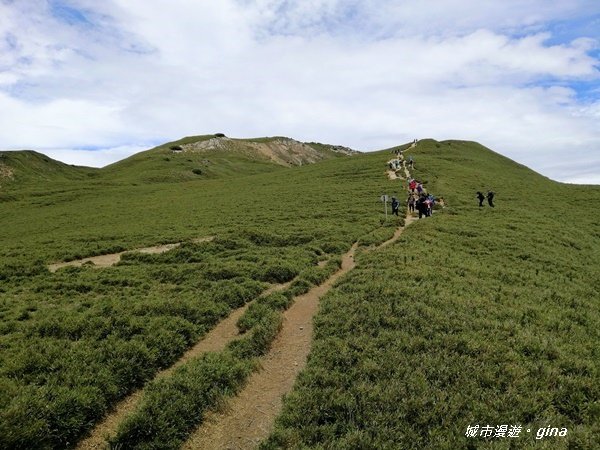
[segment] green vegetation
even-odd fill
[[[600,309],[599,248],[600,188],[557,184],[474,143],[422,141],[415,151],[415,176],[427,182],[431,191],[444,197],[449,206],[444,211],[410,226],[393,246],[360,256],[358,267],[321,301],[322,309],[316,321],[315,340],[308,364],[286,402],[273,434],[261,448],[422,448],[441,449],[474,448],[597,448],[600,444]],[[467,425],[522,425],[520,438],[466,438]],[[478,208],[474,192],[491,188],[497,192],[496,208]],[[536,430],[550,426],[569,429],[567,437],[550,437],[535,441]]]
[[[177,449],[185,440],[189,431],[195,427],[202,412],[218,403],[223,396],[235,393],[241,386],[253,367],[251,361],[238,359],[229,350],[216,354],[209,353],[177,369],[171,377],[158,380],[150,384],[146,392],[143,405],[123,422],[119,434],[111,443],[111,448],[144,448]]]
[[[97,169],[69,165],[55,160],[37,152],[23,150],[25,151],[8,151],[0,152],[0,186],[4,191],[5,186],[14,183],[20,184],[29,183],[35,183],[39,185],[49,181],[60,181],[83,180],[88,177],[92,177],[99,173]]]
[[[0,386],[0,448],[63,448],[71,446],[122,397],[151,379],[158,370],[168,366],[231,310],[257,297],[268,283],[280,283],[305,274],[312,281],[319,277],[311,269],[317,262],[340,254],[360,236],[381,227],[377,198],[371,193],[389,189],[391,183],[380,176],[383,166],[376,154],[325,161],[319,164],[289,169],[271,165],[269,173],[248,175],[252,170],[211,179],[195,175],[193,181],[135,184],[137,166],[116,170],[114,183],[108,171],[84,181],[50,180],[42,187],[32,182],[7,185],[8,199],[0,204],[4,227],[0,242]],[[117,266],[100,270],[90,266],[47,272],[46,263],[183,240],[184,245],[161,255],[127,253]],[[267,349],[274,316],[271,309],[260,327],[247,331],[247,343],[230,349],[242,368],[252,366],[254,357]],[[196,244],[191,242],[194,238],[217,235],[215,241]],[[235,370],[231,379],[237,383],[246,370]],[[168,179],[169,166],[163,166],[164,179]],[[207,399],[218,397],[219,393],[207,393]],[[162,177],[156,164],[157,180]]]
[[[222,352],[191,360],[166,378],[150,382],[141,407],[123,423],[113,444],[125,448],[177,448],[207,411],[238,390],[269,347],[281,324],[281,313],[297,297],[340,268],[340,256],[357,240],[364,249],[388,240],[402,219],[384,220],[380,194],[403,197],[400,183],[383,177],[390,151],[338,158],[287,169],[252,155],[240,145],[225,152],[189,154],[173,152],[170,147],[213,138],[203,135],[169,143],[98,171],[61,165],[50,176],[43,155],[35,154],[35,170],[23,162],[21,170],[30,175],[0,183],[0,213],[3,218],[0,252],[0,448],[70,448],[121,399],[173,362],[233,309],[252,301],[238,325],[243,335]],[[600,306],[599,187],[559,185],[472,142],[427,140],[408,152],[415,157],[415,175],[449,206],[410,226],[393,246],[359,255],[357,267],[326,296],[316,321],[314,345],[308,363],[264,448],[527,448],[593,448],[599,446],[600,400]],[[125,253],[120,264],[103,270],[88,266],[48,272],[47,263],[179,241],[183,245],[164,254]],[[519,424],[533,432],[514,439],[465,438],[467,425]],[[535,440],[535,429],[549,426],[568,427],[568,437]],[[491,188],[497,193],[496,208],[478,208],[474,192]],[[259,297],[269,284],[293,281],[286,291]],[[194,243],[194,238],[217,236],[212,242]]]
[[[256,358],[265,354],[279,331],[282,320],[281,312],[291,305],[295,292],[293,287],[283,292],[271,294],[257,299],[252,303],[238,322],[239,330],[246,335],[230,343],[225,351],[215,354],[207,354],[178,368],[171,377],[150,383],[147,394],[139,408],[121,424],[117,435],[110,443],[115,447],[177,449],[200,422],[205,412],[219,404],[224,397],[235,393],[252,370],[258,366]],[[341,267],[341,258],[333,258],[321,267],[308,267],[298,277],[308,289],[324,281]]]

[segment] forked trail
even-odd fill
[[[199,427],[183,446],[185,450],[200,449],[212,450],[233,449],[248,449],[256,447],[271,431],[275,419],[281,410],[283,397],[291,390],[298,374],[304,368],[311,346],[314,316],[318,310],[319,300],[333,285],[340,277],[355,267],[354,255],[358,244],[354,244],[349,252],[342,257],[342,268],[322,284],[312,289],[307,293],[296,298],[291,307],[285,312],[282,329],[262,363],[261,370],[252,374],[243,390],[225,406],[224,411],[208,413]],[[385,247],[397,239],[408,224],[415,218],[407,214],[406,225],[395,232],[394,236],[376,248]]]
[[[155,380],[170,375],[178,367],[190,360],[204,353],[223,350],[229,342],[238,337],[239,333],[236,323],[251,303],[249,302],[234,311],[227,317],[220,322],[202,339],[171,366],[156,375]],[[115,435],[118,427],[125,417],[134,411],[143,397],[144,389],[136,391],[118,403],[110,414],[92,430],[90,435],[79,443],[76,448],[80,450],[107,449],[107,439]],[[260,296],[265,296],[276,291],[285,290],[292,282],[287,283],[275,285],[263,292]]]
[[[282,329],[261,363],[261,370],[254,372],[241,392],[227,403],[223,411],[207,413],[202,423],[184,445],[183,449],[246,449],[253,448],[270,433],[275,419],[281,410],[283,396],[291,390],[297,376],[304,367],[311,347],[314,316],[318,309],[320,299],[339,278],[355,267],[354,257],[357,247],[356,243],[342,258],[342,267],[321,285],[315,287],[305,294],[297,297],[292,305],[284,314]],[[180,358],[173,366],[158,373],[155,379],[167,376],[177,367],[206,352],[223,350],[228,343],[240,335],[236,324],[249,305],[249,303],[234,311],[217,325],[200,341]],[[107,449],[107,437],[113,436],[123,419],[136,409],[143,395],[142,388],[121,401],[107,417],[93,429],[89,437],[79,443],[76,449]],[[407,214],[404,227],[398,228],[391,239],[379,245],[376,249],[384,247],[397,240],[407,226],[415,220],[414,216]],[[262,295],[287,288],[292,282],[274,286],[266,291]],[[404,167],[407,178],[410,174]]]
[[[253,373],[244,389],[227,404],[227,411],[207,414],[203,423],[182,448],[186,449],[209,449],[252,448],[269,433],[273,421],[281,408],[283,395],[290,391],[297,375],[304,366],[310,349],[313,325],[312,319],[318,308],[319,300],[331,287],[336,280],[355,266],[354,256],[357,246],[356,244],[342,257],[342,268],[322,284],[312,289],[307,293],[296,298],[291,307],[285,311],[283,325],[269,352],[262,362],[260,371]]]

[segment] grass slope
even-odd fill
[[[97,172],[97,169],[69,165],[55,160],[35,151],[27,150],[20,151],[8,151],[0,152],[0,185],[6,189],[11,187],[11,185],[16,185],[20,187],[24,184],[42,184],[46,182],[68,181],[75,180],[83,180],[87,177],[92,176]]]
[[[234,152],[212,151],[173,153],[171,147],[209,140],[215,136],[212,135],[186,137],[179,140],[163,144],[152,149],[135,154],[128,158],[110,165],[102,169],[102,174],[105,179],[129,183],[179,182],[200,179],[212,179],[227,176],[235,176],[267,172],[277,169],[278,167],[254,154],[245,154],[238,151]]]
[[[358,266],[324,299],[316,322],[315,341],[308,363],[277,422],[276,430],[262,448],[333,448],[424,449],[507,448],[589,449],[600,447],[600,281],[597,270],[600,265],[600,187],[567,186],[549,180],[472,142],[427,140],[408,153],[415,155],[415,176],[427,182],[430,190],[444,197],[449,206],[444,212],[410,226],[395,245],[360,258]],[[521,425],[520,437],[465,437],[468,425],[493,426]],[[496,208],[478,208],[474,192],[491,188],[497,192]],[[568,428],[567,436],[535,439],[538,429],[545,427]]]
[[[285,141],[289,139],[281,137],[270,137],[246,139],[223,139],[223,148],[198,151],[173,152],[171,148],[215,139],[215,135],[203,135],[186,137],[134,155],[104,168],[102,172],[107,179],[125,182],[164,182],[171,181],[176,182],[196,179],[200,177],[204,179],[212,179],[227,176],[238,176],[269,172],[281,168],[272,159],[253,148],[250,144],[275,144],[279,141]],[[336,150],[336,146],[312,143],[308,145],[316,150],[322,159],[330,159],[346,156]]]
[[[559,185],[474,143],[425,141],[406,153],[415,157],[416,175],[449,204],[445,211],[408,228],[398,244],[360,258],[358,268],[324,301],[311,358],[266,447],[382,448],[508,448],[510,441],[463,437],[468,423],[569,427],[568,438],[535,442],[539,448],[591,448],[597,444],[599,416],[598,291],[599,188]],[[270,283],[301,278],[289,291],[301,292],[321,277],[316,262],[337,257],[355,241],[375,244],[390,236],[398,220],[382,225],[380,194],[399,195],[401,185],[384,177],[389,150],[289,169],[270,165],[264,174],[244,155],[235,163],[244,176],[199,177],[173,184],[161,156],[130,162],[84,182],[61,180],[50,189],[28,186],[0,204],[3,226],[0,248],[0,448],[66,448],[72,446],[115,402],[170,364],[230,310],[253,299]],[[161,448],[176,447],[205,408],[236,387],[267,348],[288,297],[273,297],[267,304],[257,303],[240,324],[249,336],[220,355],[190,362],[169,379],[152,385],[152,396],[121,430],[120,442],[149,443],[148,429],[161,429],[166,442],[153,442]],[[128,254],[120,265],[108,269],[68,268],[49,274],[44,263],[161,243],[188,240],[183,246],[162,255]],[[492,187],[497,193],[497,209],[476,208],[475,191]],[[213,391],[210,375],[223,374],[224,384]],[[194,245],[190,239],[215,234],[215,241]],[[535,443],[530,434],[511,444],[525,446]],[[588,209],[572,208],[584,197]],[[141,182],[154,169],[153,183]],[[193,401],[181,392],[197,392]],[[168,417],[155,411],[173,411]]]
[[[230,310],[256,297],[269,283],[286,281],[317,266],[317,262],[341,254],[357,239],[376,230],[382,237],[392,232],[394,223],[382,227],[379,194],[398,185],[385,179],[380,156],[371,154],[333,160],[296,168],[276,168],[269,173],[177,183],[129,184],[96,180],[90,184],[70,183],[50,191],[23,190],[16,199],[0,204],[4,227],[0,240],[0,448],[70,448],[119,398],[152,378],[159,369],[169,365]],[[214,234],[215,241],[199,244],[188,243],[163,255],[128,255],[119,266],[98,270],[91,267],[65,268],[51,275],[44,266],[48,262],[165,242],[183,241]]]

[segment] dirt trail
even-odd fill
[[[281,410],[283,396],[291,390],[298,374],[304,367],[311,347],[314,316],[318,309],[320,299],[339,278],[355,267],[354,255],[357,248],[356,243],[342,258],[342,267],[326,281],[303,295],[296,298],[294,303],[284,314],[282,329],[268,353],[262,360],[262,369],[251,375],[247,384],[240,394],[228,402],[225,410],[221,412],[209,412],[201,425],[184,445],[183,449],[244,449],[253,448],[270,433],[275,418]],[[239,335],[236,323],[248,307],[250,303],[234,311],[214,328],[195,346],[183,355],[173,366],[158,373],[155,379],[169,375],[175,368],[207,351],[219,351]],[[119,425],[126,416],[135,410],[143,396],[143,388],[120,402],[106,419],[96,426],[89,437],[78,444],[77,449],[107,449],[107,437],[114,435]],[[385,247],[397,240],[407,226],[416,219],[413,215],[407,214],[405,226],[397,229],[392,238],[379,245],[377,249]],[[285,289],[291,282],[270,287],[262,295]],[[406,177],[411,176],[405,166]],[[322,261],[319,266],[326,264]]]
[[[56,263],[48,265],[49,272],[54,272],[61,268],[69,266],[81,266],[87,263],[93,263],[93,267],[109,267],[119,262],[123,254],[129,252],[136,252],[150,254],[154,254],[163,253],[173,249],[181,245],[181,242],[178,243],[166,244],[150,247],[142,248],[110,254],[95,256],[67,262]],[[215,236],[209,236],[192,240],[193,243],[207,242],[213,240]]]
[[[313,318],[318,309],[320,299],[333,285],[337,279],[355,267],[354,255],[357,247],[357,243],[342,257],[342,267],[323,284],[296,298],[291,307],[285,312],[282,329],[267,355],[263,360],[261,370],[252,374],[247,384],[241,393],[227,403],[224,412],[209,412],[202,423],[182,448],[186,450],[204,449],[211,450],[255,448],[271,431],[274,421],[282,407],[283,396],[291,390],[297,376],[304,367],[311,348],[313,325]],[[377,249],[383,248],[397,240],[407,226],[417,218],[407,212],[404,226],[397,229],[392,238],[379,245]],[[405,165],[404,169],[407,179],[411,176]]]
[[[199,356],[204,353],[223,350],[228,343],[240,335],[236,323],[252,302],[250,302],[235,310],[227,317],[220,322],[201,340],[170,367],[161,371],[155,376],[154,380],[170,375],[175,369],[190,360]],[[114,436],[119,425],[125,417],[134,411],[143,397],[144,389],[136,391],[118,403],[110,414],[92,430],[90,435],[76,446],[76,450],[107,449],[107,438]],[[283,290],[291,285],[292,281],[272,286],[263,292],[260,296],[265,296],[277,291]]]
[[[204,449],[208,450],[237,449],[247,449],[254,448],[270,434],[275,419],[281,410],[283,397],[291,390],[298,374],[304,367],[311,348],[313,325],[313,318],[318,309],[320,299],[333,285],[337,279],[355,267],[354,255],[357,247],[356,243],[350,251],[343,256],[342,268],[321,285],[296,298],[294,303],[284,314],[284,320],[281,332],[273,344],[270,351],[262,362],[262,369],[252,374],[247,384],[240,394],[229,401],[223,412],[208,412],[203,422],[182,448],[186,450]],[[376,248],[382,248],[394,242],[415,218],[411,215],[407,215],[405,226],[398,229],[393,237]]]
[[[208,413],[203,423],[182,448],[186,449],[214,449],[249,448],[253,447],[268,434],[274,419],[281,409],[283,395],[290,391],[297,375],[304,366],[311,346],[313,318],[318,308],[320,298],[329,290],[336,280],[355,266],[354,256],[357,246],[356,244],[342,257],[342,268],[322,284],[312,289],[307,293],[296,298],[292,306],[285,312],[282,329],[262,363],[262,370],[252,374],[246,386],[239,395],[229,402],[226,411],[218,413]]]

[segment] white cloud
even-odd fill
[[[16,2],[0,2],[0,67],[9,68],[0,74],[0,108],[11,113],[0,117],[0,148],[70,149],[94,146],[111,149],[145,141],[149,146],[186,135],[223,132],[233,136],[286,135],[300,139],[336,143],[371,151],[418,137],[473,139],[557,179],[565,174],[547,164],[569,146],[572,161],[582,161],[599,149],[598,102],[580,99],[571,82],[598,83],[598,59],[590,56],[598,42],[585,36],[558,44],[548,44],[552,34],[545,25],[550,21],[581,18],[600,10],[600,4],[585,0],[548,2],[537,0],[496,2],[459,0],[413,2],[317,0],[277,2],[273,0],[171,1],[112,0],[98,4],[89,0],[70,0],[69,7],[78,6],[93,25],[60,22],[45,1],[37,0],[34,14]],[[76,162],[98,166],[129,151],[106,150],[86,153]],[[55,151],[55,155],[73,159],[78,151]],[[515,37],[510,30],[526,26],[527,33]],[[576,163],[570,172],[578,177]]]
[[[148,147],[144,145],[129,145],[111,148],[107,148],[95,150],[81,149],[46,149],[43,153],[54,159],[61,161],[66,161],[70,164],[81,166],[94,167],[103,167],[117,161],[128,157],[136,153],[147,149]]]

